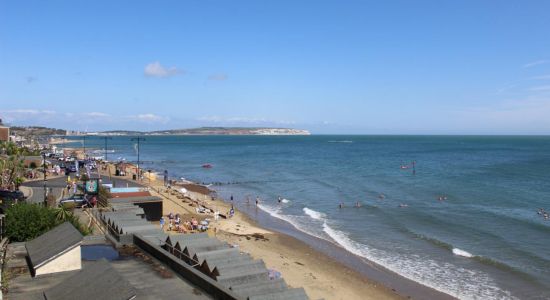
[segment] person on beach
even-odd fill
[[[180,224],[181,220],[179,214],[177,214],[176,217],[175,221],[175,225],[176,231],[178,231],[179,233],[180,228]]]
[[[258,195],[256,198],[256,206],[258,206],[260,201],[260,199]]]
[[[233,206],[231,206],[231,208],[229,212],[229,216],[232,217],[234,216],[235,211]]]
[[[230,200],[231,201],[235,200],[234,199],[233,195],[231,193]]]
[[[249,205],[250,203],[250,196],[247,196],[246,199],[246,204]]]
[[[344,208],[344,204],[342,201],[339,205],[340,210],[341,209]]]
[[[171,222],[172,224],[174,217],[174,215],[171,211],[168,216],[170,224]]]
[[[165,221],[164,217],[161,217],[159,222],[160,224],[161,231],[162,230],[164,230]]]
[[[360,208],[361,206],[360,202],[356,202],[355,206],[356,208]]]

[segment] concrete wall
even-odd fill
[[[36,269],[35,270],[35,277],[40,275],[66,271],[79,270],[81,269],[81,249],[80,245],[49,262]]]

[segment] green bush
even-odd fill
[[[84,235],[90,234],[91,230],[84,225],[80,223],[79,219],[71,211],[65,210],[61,213],[59,208],[54,208],[46,207],[36,204],[30,204],[22,202],[14,205],[6,211],[6,233],[12,242],[22,242],[34,239],[54,227],[66,221],[68,221]]]
[[[11,241],[21,242],[33,239],[37,237],[57,225],[57,222],[53,210],[36,204],[19,203],[9,208],[6,212],[6,233],[10,238]]]

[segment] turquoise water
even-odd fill
[[[149,136],[141,143],[140,154],[144,169],[168,170],[171,177],[182,177],[212,185],[225,199],[232,195],[240,208],[248,195],[253,203],[257,195],[261,198],[260,207],[274,217],[290,222],[296,229],[337,244],[359,256],[377,263],[410,279],[463,299],[550,299],[550,221],[537,214],[539,207],[550,211],[550,137],[426,136],[315,136],[185,136],[175,137]],[[135,142],[128,137],[112,137],[107,148],[116,150],[108,154],[110,160],[117,158],[136,159]],[[88,137],[86,147],[103,148],[103,140],[98,137]],[[400,165],[409,165],[416,161],[414,175],[412,168],[401,169]],[[213,168],[205,169],[200,166],[205,163],[213,164]],[[342,210],[337,207],[341,201],[346,205]],[[285,200],[280,203],[276,200],[279,195]],[[352,207],[358,201],[363,207]],[[438,196],[445,196],[446,200],[439,201]]]

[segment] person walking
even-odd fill
[[[164,230],[165,221],[164,217],[161,217],[160,220],[160,226],[161,230]]]

